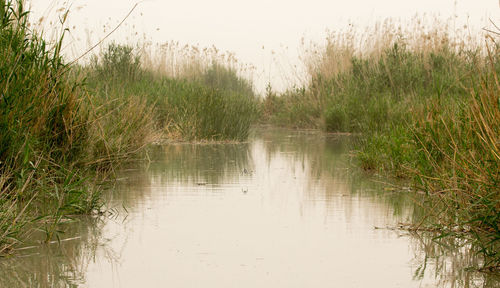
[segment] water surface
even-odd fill
[[[357,171],[351,164],[352,139],[348,136],[272,129],[258,129],[246,144],[179,144],[156,147],[151,152],[151,163],[137,165],[120,172],[119,181],[109,194],[107,206],[112,209],[104,217],[80,218],[60,228],[66,232],[60,235],[61,242],[22,250],[14,257],[0,260],[0,287],[297,287],[498,287],[498,280],[484,274],[463,271],[466,266],[476,264],[478,260],[465,249],[447,251],[427,238],[388,228],[409,222],[418,211],[414,195],[401,189],[396,189],[380,180]]]

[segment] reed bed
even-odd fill
[[[214,46],[210,47],[202,47],[195,45],[183,45],[178,42],[172,41],[161,44],[154,44],[147,41],[137,46],[137,52],[140,56],[141,62],[141,66],[143,69],[168,78],[195,80],[199,79],[201,75],[205,74],[215,64],[222,66],[242,80],[244,79],[251,84],[255,67],[250,64],[240,62],[237,58],[235,54],[229,51],[222,51]]]
[[[84,179],[77,173],[70,170],[77,162],[87,135],[86,130],[88,119],[81,109],[82,105],[78,83],[69,79],[67,69],[60,56],[60,45],[49,48],[47,43],[29,30],[27,23],[27,13],[24,9],[22,1],[1,1],[0,6],[0,69],[1,73],[0,84],[1,97],[0,102],[0,205],[2,209],[0,213],[0,254],[7,251],[34,229],[23,229],[36,223],[41,225],[50,234],[48,226],[42,225],[40,220],[45,218],[44,223],[57,221],[63,210],[68,214],[91,211],[99,206],[94,200],[92,189],[87,189]]]
[[[156,56],[163,60],[156,66],[151,62],[152,56],[148,54],[144,55],[143,49],[135,49],[129,46],[111,43],[101,55],[93,58],[92,63],[89,67],[84,68],[88,76],[88,83],[94,93],[106,101],[134,98],[145,99],[148,106],[152,108],[155,121],[155,127],[162,132],[164,138],[180,140],[246,140],[251,123],[257,118],[258,112],[257,99],[250,81],[238,75],[238,71],[232,66],[234,60],[222,58],[205,59],[208,54],[172,60],[169,55]],[[161,64],[170,59],[175,67],[170,70],[165,69],[171,65]],[[193,55],[192,48],[188,48],[187,54]]]
[[[499,172],[500,122],[498,74],[500,70],[498,35],[493,33],[482,38],[469,36],[467,27],[457,27],[433,18],[416,19],[404,25],[388,20],[365,31],[352,27],[344,31],[330,32],[324,45],[313,44],[304,50],[304,59],[309,76],[309,83],[301,88],[296,88],[278,95],[270,89],[262,107],[268,122],[284,125],[307,128],[320,128],[330,132],[347,132],[360,134],[356,157],[361,168],[413,180],[415,190],[424,192],[428,197],[423,205],[427,215],[418,228],[431,227],[441,232],[439,237],[452,236],[467,237],[485,257],[484,267],[499,269],[500,209]]]

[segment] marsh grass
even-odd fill
[[[279,94],[271,90],[273,89],[269,85],[266,90],[266,95],[261,106],[262,115],[261,122],[264,123],[271,123],[278,126],[298,128],[322,128],[323,108],[320,101],[316,99],[314,94],[310,93],[306,88],[293,88]]]
[[[141,66],[144,70],[149,71],[156,75],[162,76],[168,78],[192,80],[198,79],[209,70],[213,70],[214,65],[224,69],[216,70],[222,73],[229,72],[231,77],[236,76],[241,81],[243,80],[251,84],[255,68],[253,65],[240,62],[237,58],[235,54],[229,51],[222,51],[213,46],[211,47],[203,47],[195,45],[183,45],[178,42],[172,41],[161,44],[154,44],[147,41],[137,46],[137,52],[140,56],[141,62]],[[224,79],[226,78],[219,74],[218,77]]]
[[[133,156],[152,140],[150,109],[143,100],[128,99],[115,104],[109,100],[97,102],[97,98],[88,92],[77,68],[65,64],[60,54],[64,32],[55,43],[49,44],[28,27],[28,12],[24,8],[23,1],[0,1],[0,84],[0,255],[10,251],[14,246],[21,243],[34,233],[43,232],[46,242],[59,237],[59,223],[71,215],[80,214],[93,214],[102,210],[101,191],[96,179],[105,179],[118,163]]]
[[[415,189],[426,192],[427,200],[423,205],[426,212],[425,220],[417,226],[420,230],[430,226],[442,233],[435,240],[449,236],[466,237],[485,258],[484,267],[499,268],[500,213],[499,168],[500,122],[498,74],[500,70],[499,47],[492,35],[482,40],[466,35],[467,26],[459,31],[451,29],[450,25],[436,20],[431,22],[415,19],[413,25],[399,26],[389,20],[361,33],[354,28],[329,34],[325,45],[312,45],[303,57],[309,74],[309,85],[277,95],[268,88],[268,95],[263,104],[264,114],[271,123],[300,127],[321,128],[330,132],[352,132],[360,134],[356,157],[362,168],[414,180]]]
[[[155,128],[164,132],[164,137],[175,137],[187,140],[246,140],[251,123],[256,119],[258,110],[256,96],[253,91],[251,82],[239,76],[235,70],[228,64],[214,62],[209,65],[199,60],[193,60],[193,69],[187,74],[172,77],[167,71],[157,70],[163,67],[157,68],[150,66],[148,60],[152,56],[142,56],[140,51],[125,45],[112,44],[102,54],[94,59],[92,65],[86,68],[89,86],[101,101],[115,101],[120,102],[124,99],[143,99],[151,111],[150,115],[154,118]],[[184,63],[176,65],[185,67]],[[180,69],[176,71],[187,72]]]
[[[431,221],[443,230],[441,237],[448,235],[455,235],[457,231],[468,231],[473,242],[480,247],[480,252],[487,256],[485,266],[498,270],[500,266],[499,242],[500,238],[500,110],[500,88],[497,75],[499,70],[498,46],[490,47],[487,65],[476,73],[480,76],[467,86],[469,97],[456,113],[442,113],[431,120],[419,118],[415,124],[413,130],[422,160],[415,165],[413,172],[417,177],[419,183],[431,196],[433,204],[441,209],[429,211]],[[441,107],[442,112],[450,107]]]
[[[2,62],[0,68],[4,76],[0,80],[1,99],[0,106],[0,157],[2,178],[0,199],[2,206],[2,231],[0,235],[0,251],[3,252],[16,242],[27,220],[33,219],[35,214],[30,213],[46,191],[41,191],[39,184],[40,174],[53,174],[58,168],[43,171],[49,162],[64,162],[69,161],[78,154],[79,146],[72,143],[85,135],[85,130],[82,124],[86,120],[79,114],[80,102],[76,96],[77,86],[69,81],[63,71],[65,67],[59,54],[60,45],[49,51],[45,42],[36,35],[31,34],[27,27],[27,13],[23,7],[23,2],[1,1],[0,6],[0,41]]]

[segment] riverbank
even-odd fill
[[[318,128],[326,131],[353,132],[362,134],[356,155],[359,164],[363,169],[413,180],[415,190],[423,191],[429,197],[423,204],[428,214],[422,223],[416,224],[415,229],[431,228],[441,232],[437,239],[459,236],[467,238],[469,243],[480,246],[486,259],[485,267],[498,269],[500,261],[498,241],[500,237],[500,125],[499,94],[500,51],[497,35],[492,34],[476,42],[450,36],[444,26],[436,25],[428,29],[406,30],[402,27],[391,26],[376,31],[364,42],[356,42],[360,35],[330,34],[325,46],[315,46],[308,61],[310,81],[309,85],[278,94],[269,89],[264,104],[264,114],[271,123],[284,126]],[[469,231],[466,236],[455,231]]]
[[[49,242],[59,238],[59,223],[72,215],[101,213],[103,208],[102,184],[114,178],[114,172],[123,162],[144,157],[144,148],[164,137],[192,141],[240,141],[246,139],[250,125],[257,115],[257,104],[250,83],[238,77],[234,71],[220,63],[214,63],[189,79],[175,79],[155,73],[141,65],[139,55],[129,46],[111,44],[86,66],[66,63],[60,54],[64,31],[57,43],[49,43],[29,28],[28,14],[21,1],[0,2],[0,58],[4,59],[0,65],[0,165],[0,255],[6,253],[34,233],[45,233],[44,241]]]

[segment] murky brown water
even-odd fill
[[[375,229],[395,226],[400,222],[408,222],[418,212],[410,193],[393,189],[349,168],[349,151],[352,147],[347,136],[327,136],[317,133],[267,129],[256,131],[247,144],[197,145],[183,144],[158,147],[151,153],[152,161],[148,167],[123,171],[117,186],[109,196],[110,215],[99,218],[84,218],[64,225],[65,233],[60,235],[62,242],[23,250],[14,257],[0,260],[0,287],[285,287],[497,287],[499,280],[480,273],[464,272],[464,268],[478,260],[464,249],[448,251],[434,244],[428,239],[389,229]]]

